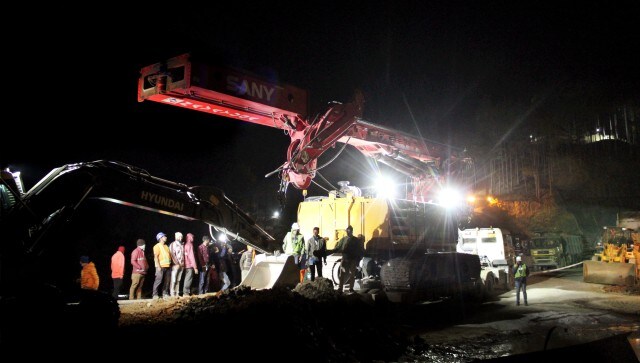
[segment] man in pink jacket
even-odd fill
[[[198,268],[197,261],[195,255],[193,242],[194,240],[194,235],[190,233],[187,233],[186,240],[184,248],[185,272],[185,277],[183,289],[183,296],[187,296],[191,295],[191,290],[193,282],[194,272],[197,276],[198,272]]]
[[[119,246],[117,251],[114,254],[111,259],[111,268],[113,283],[113,291],[112,296],[117,300],[119,295],[123,280],[125,265],[125,256],[124,258],[125,246]]]

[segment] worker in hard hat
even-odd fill
[[[306,262],[304,262],[302,257],[305,244],[303,235],[300,232],[300,228],[298,223],[294,222],[291,227],[291,231],[287,233],[283,240],[283,250],[285,254],[292,255],[294,258],[294,262],[299,268],[301,272],[301,283],[304,277],[304,269],[303,262],[306,264]]]
[[[522,289],[524,304],[526,307],[528,305],[527,298],[526,286],[527,282],[526,279],[529,274],[529,270],[526,264],[522,260],[521,256],[516,256],[515,276],[516,298],[516,305],[519,306],[520,304],[520,292]]]

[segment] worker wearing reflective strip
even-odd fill
[[[516,259],[515,275],[516,297],[516,305],[520,305],[520,291],[522,290],[525,307],[528,305],[527,299],[526,284],[526,279],[529,274],[528,267],[522,261],[521,256],[517,256]]]

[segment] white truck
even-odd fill
[[[510,289],[513,284],[513,278],[512,273],[515,260],[515,250],[511,233],[505,229],[489,227],[490,228],[476,228],[460,230],[458,234],[457,252],[474,254],[479,256],[481,264],[481,277],[485,286],[485,290],[490,293],[496,288],[503,289]]]

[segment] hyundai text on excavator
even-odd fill
[[[360,235],[365,240],[365,255],[361,272],[367,277],[378,278],[387,296],[395,295],[395,300],[435,299],[463,292],[477,292],[481,288],[479,256],[455,252],[460,214],[437,203],[439,193],[457,183],[461,184],[472,162],[461,150],[362,120],[364,99],[359,92],[350,103],[332,103],[315,121],[308,121],[308,93],[302,89],[286,84],[274,84],[240,70],[212,65],[190,54],[184,54],[141,69],[138,85],[138,100],[155,102],[280,129],[291,138],[286,161],[274,171],[280,175],[280,193],[284,194],[289,184],[306,192],[319,167],[317,158],[338,143],[352,146],[366,156],[411,178],[411,187],[403,199],[388,199],[362,195],[358,188],[345,185],[323,197],[308,197],[299,205],[297,220],[306,239],[310,236],[314,226],[319,226],[322,235],[328,237],[327,246],[330,250],[344,234],[347,226],[354,226],[354,235]]]
[[[61,272],[66,268],[61,264],[69,258],[68,226],[80,207],[88,200],[102,200],[191,221],[200,221],[208,225],[211,232],[222,233],[265,254],[260,265],[265,274],[258,273],[252,288],[259,289],[280,286],[294,287],[299,279],[299,273],[290,256],[273,256],[268,254],[278,248],[273,237],[266,232],[219,189],[208,186],[190,186],[152,176],[145,170],[119,162],[109,161],[96,161],[64,165],[52,170],[32,188],[24,193],[15,181],[15,174],[3,173],[1,193],[3,202],[0,217],[0,230],[4,233],[0,249],[0,301],[1,313],[0,340],[4,343],[23,336],[34,336],[28,317],[41,329],[52,329],[38,334],[54,334],[59,324],[68,324],[75,319],[81,324],[91,322],[96,329],[117,327],[119,312],[117,302],[108,295],[89,291],[61,291],[69,277]],[[88,313],[82,314],[63,314],[70,306]],[[80,293],[80,304],[70,304],[71,296]],[[16,313],[23,308],[24,314]]]

